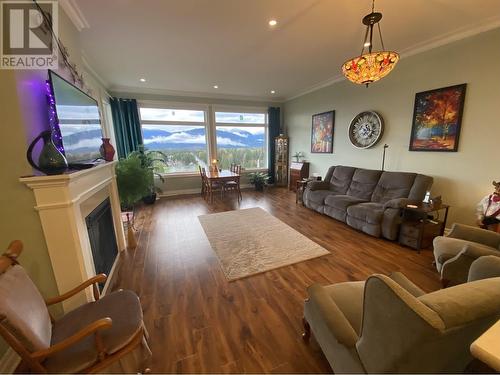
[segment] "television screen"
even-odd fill
[[[66,157],[69,163],[75,163],[90,162],[100,157],[99,149],[102,142],[102,132],[98,105],[97,101],[52,71],[49,71],[49,79],[54,97],[57,116],[62,137],[62,145],[57,144],[58,148],[63,148]]]

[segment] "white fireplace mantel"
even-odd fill
[[[67,292],[96,274],[85,219],[88,214],[109,196],[110,200],[117,245],[120,252],[126,248],[125,237],[121,217],[120,205],[114,169],[116,162],[109,162],[100,164],[92,168],[62,175],[21,177],[20,181],[33,190],[36,202],[35,208],[39,214],[57,286],[60,293]],[[82,293],[62,303],[64,310],[68,311],[92,299],[92,292],[88,289],[85,294]]]

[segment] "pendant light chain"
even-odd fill
[[[381,30],[380,23],[377,23],[377,25],[379,33],[380,40],[381,42],[382,50],[385,50],[385,48],[382,36]]]

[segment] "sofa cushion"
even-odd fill
[[[385,203],[391,199],[408,197],[416,176],[416,173],[396,172],[383,172],[373,193],[371,199],[372,202]]]
[[[382,220],[383,214],[383,205],[379,203],[373,202],[367,202],[350,206],[347,210],[348,215],[356,219],[372,224],[380,224]]]
[[[347,192],[347,195],[359,198],[365,201],[369,201],[380,178],[382,171],[363,169],[356,169],[353,175],[351,183]]]
[[[336,166],[333,172],[332,176],[330,180],[330,189],[333,193],[338,194],[346,194],[347,191],[351,183],[352,177],[357,168],[345,166]]]
[[[313,191],[309,191],[307,197],[307,199],[313,203],[317,204],[324,205],[325,201],[325,198],[333,194],[332,191],[328,190],[317,190]]]
[[[325,198],[325,204],[328,206],[333,207],[339,210],[346,211],[348,207],[352,205],[362,203],[367,201],[356,197],[345,195],[330,195]]]

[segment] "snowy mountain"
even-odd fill
[[[205,133],[205,129],[199,128],[184,130],[168,131],[160,129],[143,128],[143,141],[146,148],[152,150],[185,149],[189,149],[205,147],[206,142]],[[221,129],[217,129],[217,144],[219,148],[255,148],[264,146],[264,133],[253,133],[245,130],[233,128]],[[65,149],[75,151],[90,151],[98,149],[101,143],[101,129],[93,129],[75,132],[69,135],[65,136],[63,140]]]

